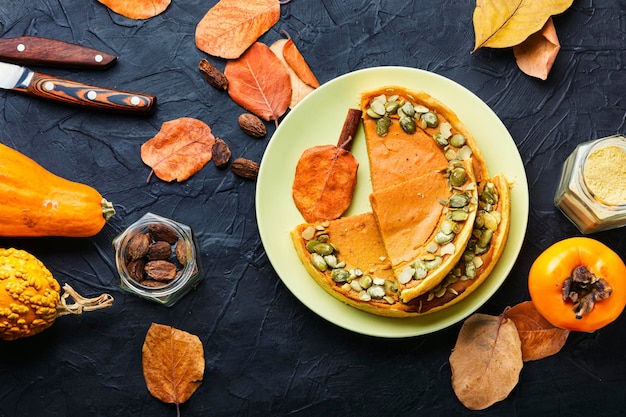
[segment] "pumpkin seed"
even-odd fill
[[[449,141],[450,145],[456,148],[460,148],[466,144],[466,140],[465,136],[459,133],[457,133],[452,135],[449,139]]]
[[[452,241],[455,235],[452,233],[445,233],[442,231],[440,231],[435,234],[434,239],[435,242],[440,245],[443,245],[447,243]]]
[[[337,268],[338,266],[338,261],[336,256],[331,254],[332,255],[329,255],[323,256],[324,260],[329,267],[333,268]]]
[[[396,293],[398,290],[398,286],[396,282],[394,281],[389,280],[385,280],[384,287],[386,291],[387,292]]]
[[[449,219],[453,221],[465,221],[469,217],[469,213],[467,211],[463,210],[453,210],[449,212]]]
[[[468,160],[472,155],[472,151],[470,147],[466,145],[465,145],[461,147],[458,153],[458,158],[461,160]]]
[[[374,100],[370,105],[370,109],[375,113],[379,115],[379,117],[385,116],[386,112],[385,106],[384,102],[382,102],[378,100]]]
[[[454,243],[450,242],[442,246],[442,247],[440,252],[441,256],[450,255],[454,254],[456,250],[456,247]]]
[[[436,298],[440,298],[444,295],[446,291],[446,287],[444,286],[438,285],[440,286],[435,287],[435,289],[433,289],[433,292]]]
[[[427,270],[432,270],[438,267],[442,264],[443,260],[440,256],[436,256],[434,259],[426,261],[424,263]]]
[[[427,276],[428,272],[428,269],[425,262],[420,260],[414,263],[414,275],[415,279],[419,280],[423,279]]]
[[[476,275],[476,267],[473,262],[469,262],[465,264],[465,274],[468,278],[473,279]]]
[[[487,212],[483,214],[484,221],[484,225],[488,230],[492,231],[492,232],[497,230],[499,221],[498,220],[496,216],[492,215],[492,213],[491,212]]]
[[[324,258],[320,255],[316,253],[312,253],[311,256],[311,262],[315,267],[317,269],[322,272],[326,271],[328,268],[328,266],[324,260]]]
[[[410,102],[406,102],[400,109],[402,113],[406,116],[411,117],[415,117],[416,111],[414,107]]]
[[[420,105],[414,105],[414,109],[416,113],[424,114],[425,113],[429,112],[429,110],[426,106]]]
[[[445,219],[442,223],[440,228],[443,233],[448,234],[453,234],[451,233],[457,234],[460,229],[460,225],[454,221],[453,221],[449,219]]]
[[[359,280],[359,284],[365,289],[366,289],[372,286],[373,281],[370,275],[363,275]]]
[[[354,280],[350,282],[350,286],[354,291],[359,292],[363,290],[363,289],[359,283],[358,280]]]
[[[359,294],[359,299],[366,302],[369,301],[371,301],[371,296],[365,291],[361,291]]]
[[[317,240],[309,240],[306,245],[306,248],[308,252],[313,253],[316,245],[317,245],[321,243]]]
[[[398,282],[401,284],[407,284],[413,278],[415,271],[413,268],[409,267],[405,267],[398,276]]]
[[[477,247],[478,246],[486,248],[489,244],[491,240],[493,233],[493,231],[489,229],[485,229],[481,235],[477,243]]]
[[[485,246],[485,247],[477,245],[476,245],[474,249],[474,251],[476,255],[480,255],[486,253],[488,249],[489,248]]]
[[[459,281],[459,277],[453,274],[448,274],[445,279],[448,285],[449,284],[453,284]]]
[[[459,168],[454,168],[450,173],[449,181],[452,186],[455,187],[459,187],[466,183],[467,177],[466,171],[464,168],[458,167]]]
[[[433,136],[433,138],[438,145],[444,147],[448,145],[448,141],[443,136],[440,132],[436,132]]]
[[[470,196],[464,193],[454,193],[450,198],[448,203],[450,207],[455,208],[460,208],[464,207],[468,205],[470,201]]]
[[[445,122],[440,125],[440,132],[443,138],[445,138],[447,141],[451,136],[451,127],[450,123]]]
[[[387,102],[385,106],[385,110],[387,114],[395,114],[401,106],[400,102],[393,100],[391,100]]]
[[[333,269],[331,273],[331,277],[334,282],[339,283],[343,283],[347,282],[349,276],[349,272],[347,270],[343,269]]]
[[[334,251],[334,249],[332,245],[328,243],[324,243],[318,242],[318,244],[313,247],[314,252],[318,254],[323,256],[332,254]]]
[[[451,148],[449,148],[445,150],[444,154],[446,158],[448,161],[452,161],[457,159],[457,152]]]
[[[388,132],[392,122],[390,118],[388,116],[384,116],[377,120],[376,127],[376,131],[379,136],[386,136]]]
[[[434,253],[439,249],[439,245],[436,242],[432,241],[426,245],[425,250],[430,253]]]
[[[395,304],[395,299],[393,297],[386,295],[388,296],[383,297],[383,298],[387,303],[391,305]]]
[[[429,112],[422,114],[421,119],[425,122],[426,126],[430,128],[434,128],[438,126],[439,122],[439,120],[437,114],[429,111]]]
[[[384,288],[381,286],[373,285],[375,286],[372,286],[367,289],[367,293],[371,296],[372,299],[381,299],[386,295],[385,292]]]
[[[378,119],[383,116],[382,115],[373,110],[370,106],[368,109],[367,107],[366,114],[370,117],[376,119]]]
[[[415,121],[412,117],[405,116],[400,118],[399,123],[401,127],[406,133],[411,134],[415,133],[417,127]]]

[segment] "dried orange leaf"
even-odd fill
[[[212,149],[215,139],[209,126],[199,120],[192,118],[181,118],[163,123],[161,129],[156,135],[141,146],[141,157],[144,163],[152,168],[155,175],[162,180],[169,182],[175,180],[179,182],[186,180],[205,166],[212,159]]]
[[[263,34],[279,21],[280,15],[280,4],[278,0],[221,0],[209,10],[197,25],[195,35],[196,46],[201,50],[211,55],[228,59],[235,59],[239,57]]]
[[[475,33],[475,44],[474,51],[482,47],[500,48],[511,47],[520,44],[532,34],[538,32],[544,25],[550,16],[562,13],[571,6],[574,0],[476,0],[476,5],[473,16],[473,21]]]
[[[339,136],[337,146],[331,145],[321,145],[306,149],[301,156],[297,164],[292,190],[292,195],[295,204],[305,220],[309,222],[332,220],[341,216],[351,204],[357,180],[358,162],[349,151],[353,139],[361,119],[362,112],[357,109],[349,109],[343,128]]]
[[[282,54],[286,62],[303,82],[312,87],[316,88],[320,86],[318,81],[308,64],[295,45],[292,39],[288,39],[284,45]]]
[[[314,88],[304,82],[289,65],[282,54],[284,45],[288,42],[286,39],[280,39],[272,44],[270,48],[285,66],[289,74],[292,90],[292,95],[289,107],[293,109],[303,98],[314,90]]]
[[[461,329],[453,351],[449,358],[452,374],[452,387],[459,400],[468,408],[474,410],[482,410],[497,402],[506,398],[517,384],[523,364],[520,338],[514,323],[505,317],[492,316],[478,313],[466,319]]]
[[[144,377],[149,392],[156,398],[166,403],[179,405],[187,401],[202,383],[205,365],[203,346],[201,340],[195,335],[164,325],[153,323],[147,332],[142,349],[142,361]]]
[[[165,11],[172,0],[97,0],[101,3],[106,6],[111,10],[116,13],[129,18],[137,20],[142,19],[147,19],[155,16]]]
[[[233,101],[266,121],[274,120],[277,124],[279,118],[285,113],[290,103],[292,92],[291,83],[288,71],[278,57],[273,53],[269,47],[262,43],[256,41],[239,59],[227,61],[224,72],[229,82],[228,93]]]
[[[531,301],[527,301],[516,305],[506,311],[504,315],[515,323],[521,340],[522,356],[524,361],[530,361],[542,359],[557,353],[562,349],[569,335],[569,330],[561,329],[553,326],[538,312]]]
[[[553,22],[551,17],[546,23],[541,31],[533,34],[522,43],[512,48],[514,53],[518,67],[526,74],[544,80],[546,80],[560,49],[560,45]]]

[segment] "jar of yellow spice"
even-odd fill
[[[626,135],[615,135],[579,144],[563,165],[562,173],[554,201],[555,205],[573,222],[582,233],[586,234],[620,227],[626,225]]]

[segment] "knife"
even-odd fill
[[[118,60],[116,56],[102,51],[63,41],[46,38],[30,36],[20,36],[22,37],[4,38],[0,38],[0,60],[18,64],[41,65],[60,66],[93,69],[103,69],[108,67]]]
[[[12,90],[45,99],[82,107],[102,110],[143,114],[152,113],[156,104],[156,97],[151,95],[104,88],[85,84],[41,73],[13,64],[0,62],[0,88]]]

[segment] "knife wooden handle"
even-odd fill
[[[117,58],[116,56],[105,52],[71,43],[52,39],[30,36],[21,36],[23,37],[5,38],[0,38],[0,59],[14,63],[25,64],[58,66],[82,68],[101,69],[106,68],[115,62]]]
[[[34,71],[27,88],[18,90],[37,97],[67,104],[88,108],[123,113],[148,114],[152,112],[156,105],[156,97],[151,95],[104,88],[90,85],[40,73]]]

